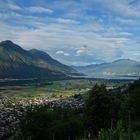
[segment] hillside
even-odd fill
[[[90,76],[98,78],[107,78],[124,77],[135,77],[140,76],[140,62],[135,61],[127,59],[121,59],[116,61],[115,61],[111,63],[94,64],[93,65],[83,66],[75,67],[74,65],[73,69],[74,68],[78,71],[87,75]]]
[[[63,64],[52,58],[46,53],[42,51],[36,50],[35,49],[28,51],[23,49],[19,46],[8,40],[0,43],[0,79],[5,78],[22,78],[20,79],[29,78],[58,78],[66,77],[72,74],[72,73],[76,73],[76,71],[70,67]]]

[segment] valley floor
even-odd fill
[[[1,139],[8,135],[13,133],[18,128],[19,120],[28,110],[29,109],[34,110],[35,107],[38,107],[49,106],[50,109],[55,107],[80,109],[84,106],[85,98],[87,97],[87,93],[96,83],[101,84],[106,83],[107,85],[107,89],[109,90],[116,87],[121,86],[130,82],[131,81],[125,81],[125,80],[121,82],[117,80],[110,81],[110,80],[80,79],[76,79],[74,80],[66,80],[47,82],[40,83],[21,86],[1,86],[0,89],[0,139]]]

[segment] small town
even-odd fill
[[[23,100],[17,101],[16,99],[16,101],[6,96],[1,96],[3,97],[0,97],[0,133],[0,139],[4,137],[15,132],[18,127],[18,125],[20,121],[19,119],[23,116],[25,115],[28,110],[29,109],[33,110],[37,107],[49,106],[47,107],[50,109],[52,109],[56,107],[65,108],[76,108],[78,109],[83,108],[84,104],[84,100],[81,98],[67,97],[59,96],[61,97],[52,98],[50,99],[46,97],[47,98],[38,98],[30,99],[27,101]]]

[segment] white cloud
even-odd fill
[[[115,45],[120,47],[126,45],[128,42],[128,40],[118,40],[114,41],[114,43]]]
[[[131,47],[135,47],[132,40],[135,40],[135,34],[134,30],[135,26],[130,30],[130,26],[135,25],[139,30],[139,18],[139,14],[137,10],[132,7],[129,7],[128,3],[123,0],[122,1],[108,0],[100,1],[102,0],[94,0],[94,2],[98,3],[98,10],[103,9],[100,13],[105,12],[103,17],[99,17],[92,15],[88,15],[86,12],[87,8],[89,10],[93,5],[93,10],[96,5],[88,4],[89,0],[82,0],[82,4],[77,3],[77,2],[73,0],[71,1],[56,1],[54,5],[48,4],[47,8],[40,6],[25,7],[23,4],[22,12],[19,12],[20,8],[16,5],[9,6],[13,11],[7,11],[0,14],[1,21],[0,22],[0,29],[1,33],[0,36],[0,40],[11,40],[18,44],[27,49],[35,48],[45,50],[59,60],[62,57],[61,61],[68,64],[73,64],[75,63],[84,64],[96,62],[96,59],[100,60],[109,61],[119,58],[128,53],[131,57],[130,53],[135,53],[136,55],[136,50],[131,52]],[[48,13],[51,15],[45,16],[39,16],[39,14],[32,14],[35,13]],[[58,11],[58,15],[57,19],[53,14],[53,11]],[[69,52],[69,48],[71,48],[71,52]],[[72,57],[65,57],[70,55]],[[109,15],[114,15],[114,17]],[[125,7],[123,11],[123,7]],[[135,54],[135,58],[137,57]],[[60,4],[65,3],[62,5]],[[128,45],[131,44],[132,46]],[[139,50],[139,48],[136,49]]]
[[[125,18],[117,17],[116,19],[115,17],[115,22],[117,22],[122,25],[127,26],[136,26],[138,24],[136,20],[134,19]]]
[[[57,19],[58,23],[71,24],[78,24],[79,22],[75,20],[69,19],[59,18]]]
[[[8,7],[12,10],[21,10],[23,9],[19,6],[13,3],[8,3]]]
[[[98,58],[99,60],[103,60],[108,62],[118,58],[121,57],[122,53],[125,49],[124,48],[125,43],[123,41],[126,41],[126,43],[130,42],[130,40],[126,38],[122,37],[117,38],[109,37],[105,37],[101,34],[96,33],[91,31],[86,32],[85,28],[89,27],[85,25],[78,25],[79,28],[77,30],[77,26],[71,26],[68,24],[57,24],[53,23],[47,24],[37,24],[36,22],[32,22],[38,27],[34,29],[20,26],[15,27],[8,25],[0,23],[0,28],[1,32],[0,36],[0,40],[6,40],[8,39],[13,41],[18,44],[24,48],[29,49],[33,48],[45,50],[49,53],[51,52],[51,54],[54,58],[58,59],[63,56],[67,56],[71,55],[70,59],[69,60],[69,65],[70,65],[75,62],[71,62],[73,61],[78,61],[75,59],[80,59],[79,61],[87,63],[93,63],[94,58]],[[64,63],[66,62],[68,57],[65,58],[60,60]],[[70,47],[73,52],[73,53],[68,52]],[[123,40],[121,41],[119,43],[119,40]],[[120,45],[124,47],[119,47]],[[86,55],[86,59],[84,59],[85,57]]]
[[[140,13],[139,10],[138,10],[130,4],[129,0],[94,0],[93,3],[96,4],[100,4],[100,7],[105,9],[106,10],[110,12],[110,14],[114,14],[118,15],[122,17],[140,17]]]
[[[75,56],[88,55],[93,55],[94,54],[91,48],[89,49],[90,48],[86,45],[82,45],[84,46],[78,48],[76,51],[76,55]]]
[[[56,54],[60,54],[61,55],[62,54],[66,56],[69,56],[70,54],[65,52],[61,50],[60,50],[56,52]]]
[[[25,8],[32,13],[47,13],[52,14],[53,12],[53,10],[43,7],[37,6],[33,6],[31,7]]]
[[[81,54],[85,53],[85,50],[77,50],[76,53],[78,56]]]

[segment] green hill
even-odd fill
[[[76,73],[76,71],[70,67],[63,64],[52,58],[46,53],[42,51],[36,50],[33,49],[33,50],[28,51],[23,49],[19,46],[8,40],[0,43],[0,79],[7,78],[19,78],[23,79],[28,78],[56,78],[67,77],[73,73]]]

